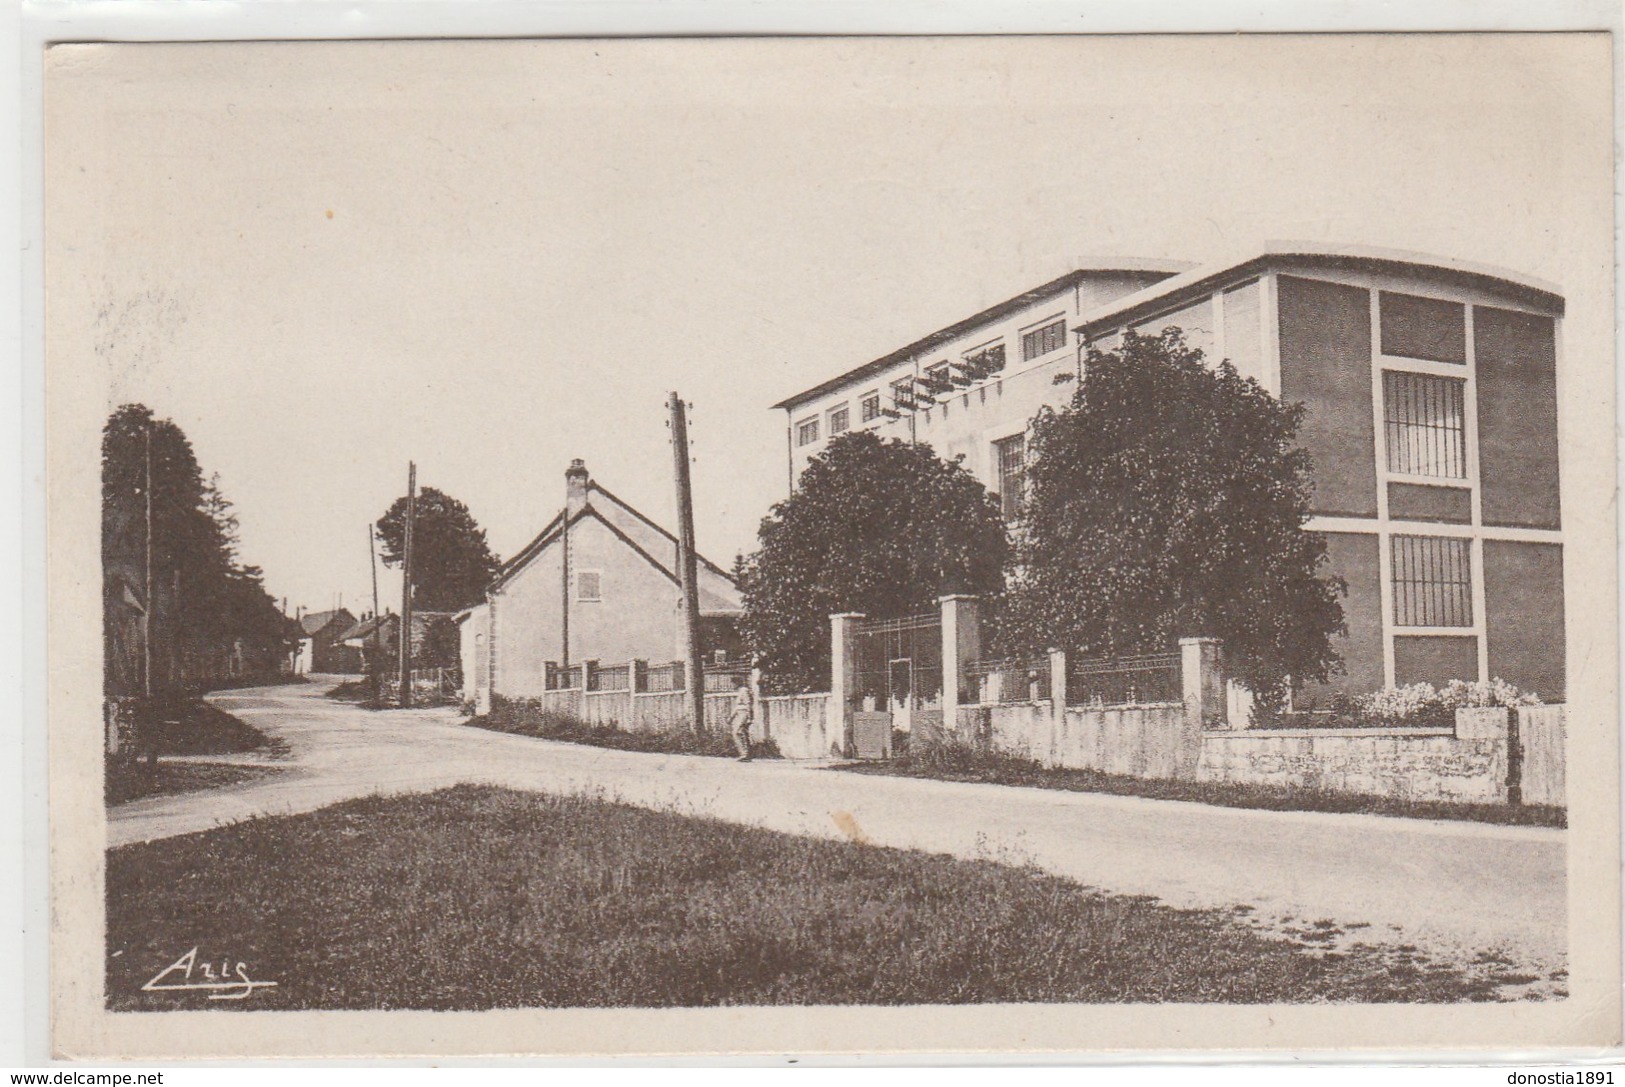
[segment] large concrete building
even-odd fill
[[[1563,299],[1554,288],[1514,273],[1412,254],[1293,246],[1266,248],[1240,260],[1196,268],[1144,264],[1080,269],[776,404],[786,412],[791,480],[832,437],[858,427],[928,443],[944,456],[956,457],[999,496],[1008,517],[1022,513],[1026,424],[1041,405],[1065,403],[1075,385],[1055,383],[1058,372],[1080,372],[1090,346],[1111,350],[1126,328],[1151,335],[1172,324],[1213,359],[1225,358],[1271,393],[1308,406],[1299,440],[1314,462],[1313,530],[1326,534],[1332,573],[1345,578],[1347,635],[1339,643],[1347,671],[1333,685],[1356,693],[1394,684],[1500,677],[1555,701],[1564,695],[1565,645],[1556,381]]]

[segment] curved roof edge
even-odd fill
[[[1173,298],[1201,293],[1202,288],[1217,287],[1221,281],[1240,277],[1273,265],[1315,264],[1369,271],[1425,272],[1435,277],[1498,289],[1561,316],[1566,306],[1559,286],[1509,269],[1426,253],[1386,248],[1289,241],[1271,241],[1234,259],[1210,262],[1113,301],[1084,316],[1074,330],[1088,335],[1101,332],[1145,311],[1154,311]]]
[[[880,373],[916,354],[929,351],[983,324],[1000,319],[1041,299],[1072,288],[1088,278],[1117,272],[1133,274],[1158,274],[1175,278],[1195,267],[1190,262],[1128,257],[1084,257],[1078,259],[1076,268],[1065,275],[1015,296],[842,374],[773,404],[771,409],[789,409],[839,388],[848,383]]]

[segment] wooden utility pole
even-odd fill
[[[375,524],[369,523],[367,527],[369,539],[369,555],[372,585],[372,620],[374,624],[373,638],[374,650],[371,660],[371,680],[372,698],[374,706],[382,705],[382,631],[378,589],[376,551],[376,539]]]
[[[687,702],[695,732],[704,732],[704,674],[700,643],[699,602],[689,447],[685,406],[679,394],[673,391],[669,401],[679,524],[679,575],[684,607],[687,672]]]
[[[402,609],[399,638],[399,703],[402,708],[409,708],[412,702],[411,679],[412,644],[412,605],[413,550],[415,523],[415,463],[409,461],[409,475],[403,555]]]
[[[145,696],[141,721],[145,735],[143,739],[149,766],[157,764],[157,734],[158,717],[153,703],[154,687],[152,674],[154,657],[152,642],[152,618],[155,605],[153,548],[154,542],[153,495],[152,429],[150,421],[145,428],[145,468],[144,501],[145,536],[144,604],[142,616],[143,664],[143,688]]]

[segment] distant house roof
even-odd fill
[[[1131,258],[1123,258],[1112,261],[1104,260],[1076,270],[1049,282],[1026,291],[829,380],[774,404],[773,408],[791,409],[850,383],[882,373],[920,354],[924,354],[980,326],[1003,318],[1041,300],[1074,288],[1088,279],[1113,273],[1153,274],[1166,277],[1173,276],[1190,268],[1189,262],[1148,261]]]
[[[677,564],[678,541],[675,536],[596,482],[588,480],[586,504],[569,518],[569,524],[573,525],[590,516],[605,525],[609,531],[674,583],[678,583]],[[737,585],[722,567],[696,553],[701,614],[711,616],[735,615],[742,612],[743,606]],[[565,511],[560,511],[537,536],[502,567],[490,588],[498,588],[523,569],[561,534],[565,524]]]
[[[399,616],[396,612],[357,622],[343,632],[339,639],[347,644],[365,647],[380,630],[385,644],[393,644],[399,625]],[[412,624],[415,642],[436,622],[453,619],[453,612],[414,609]]]
[[[336,621],[342,622],[348,626],[355,623],[355,616],[346,609],[341,609],[305,613],[297,619],[303,635],[312,636],[326,628]]]

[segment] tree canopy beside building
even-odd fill
[[[830,614],[858,611],[875,618],[895,618],[935,608],[938,597],[951,591],[993,595],[1001,590],[1009,543],[995,498],[961,465],[941,459],[928,447],[857,431],[837,438],[804,469],[794,494],[774,506],[759,528],[759,550],[735,565],[745,606],[742,629],[774,691],[826,690],[830,672]]]
[[[153,693],[169,695],[185,688],[211,685],[228,677],[274,673],[289,649],[289,628],[281,611],[264,588],[260,569],[240,563],[237,551],[237,519],[215,476],[206,480],[188,438],[171,420],[160,420],[143,404],[125,404],[111,414],[104,427],[102,449],[102,553],[104,588],[105,685],[107,694],[132,695],[145,691],[143,636],[151,635]],[[149,447],[151,470],[150,579],[147,487]],[[151,610],[144,628],[142,613]]]
[[[1330,640],[1344,629],[1341,580],[1319,574],[1327,556],[1324,536],[1304,530],[1312,487],[1308,455],[1293,444],[1304,407],[1280,402],[1226,362],[1212,367],[1173,328],[1154,338],[1127,334],[1119,350],[1090,352],[1079,387],[1067,408],[1041,411],[1030,426],[1026,520],[1018,539],[1018,564],[999,625],[1006,646],[1035,652],[1052,645],[1093,657],[1165,651],[1182,635],[1222,638],[1230,672],[1270,706],[1285,694],[1287,679],[1321,681],[1341,666]]]
[[[433,487],[423,487],[416,496],[413,541],[413,606],[426,610],[456,611],[483,601],[486,587],[494,578],[501,564],[488,545],[486,534],[463,502]],[[400,566],[404,560],[407,496],[398,497],[376,524],[384,561],[390,566]]]

